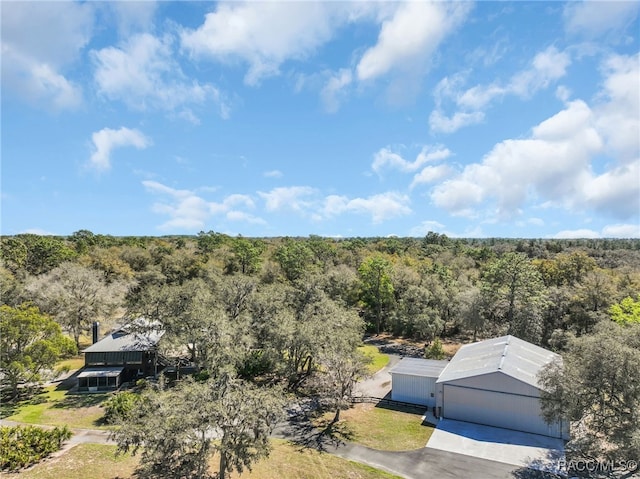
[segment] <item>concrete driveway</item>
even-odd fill
[[[560,460],[564,458],[564,440],[539,435],[446,419],[442,419],[437,422],[437,426],[427,444],[427,448],[437,449],[518,466],[523,466],[544,471],[557,472]]]
[[[391,392],[391,376],[389,372],[400,360],[401,356],[389,354],[389,363],[383,368],[372,376],[356,384],[354,391],[354,396],[361,396],[383,398]]]

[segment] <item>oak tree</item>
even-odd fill
[[[17,396],[19,383],[24,382],[30,383],[40,381],[44,372],[51,370],[56,362],[61,358],[75,354],[77,350],[72,340],[63,334],[59,325],[50,317],[40,312],[38,308],[25,302],[16,308],[5,305],[0,306],[0,370],[10,386],[13,397]]]

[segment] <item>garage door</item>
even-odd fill
[[[532,433],[555,437],[561,437],[561,429],[559,424],[547,425],[540,414],[540,404],[538,398],[484,390],[447,384],[443,385],[443,409],[442,413],[445,418],[481,424]]]

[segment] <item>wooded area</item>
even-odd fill
[[[67,238],[27,234],[2,238],[2,371],[14,384],[35,379],[52,359],[73,351],[73,344],[61,343],[55,328],[29,334],[14,325],[26,313],[53,318],[79,347],[93,320],[111,324],[141,317],[160,324],[166,332],[160,346],[166,353],[183,349],[201,371],[197,379],[214,384],[218,395],[206,400],[214,410],[201,413],[224,420],[231,411],[241,409],[233,393],[241,386],[261,401],[264,418],[251,425],[262,448],[236,455],[221,449],[221,471],[242,468],[269,450],[265,438],[282,395],[281,388],[319,397],[336,415],[347,405],[353,382],[363,375],[365,359],[356,351],[365,334],[385,333],[414,339],[439,352],[439,341],[467,342],[508,333],[563,354],[566,364],[545,378],[549,393],[544,400],[548,413],[561,413],[584,426],[580,451],[619,456],[640,453],[640,255],[640,239],[543,240],[539,239],[454,239],[433,232],[422,238],[245,238],[204,231],[195,236],[143,237],[113,237],[80,230]],[[210,438],[201,434],[200,449],[180,452],[180,458],[195,458],[192,464],[178,464],[182,474],[213,448]],[[158,393],[177,404],[180,393],[210,395],[196,383]],[[130,434],[123,428],[123,449],[135,448],[144,420],[129,415],[129,423],[138,428]],[[162,412],[160,396],[149,396],[144,410]],[[153,471],[156,455],[149,453],[149,471]],[[275,403],[264,401],[265,390]]]

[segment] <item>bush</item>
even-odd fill
[[[425,349],[425,353],[424,355],[426,359],[433,359],[440,360],[445,359],[446,355],[443,348],[441,341],[437,336],[430,345]]]
[[[8,427],[2,426],[0,430],[0,470],[15,471],[36,463],[50,454],[60,449],[64,441],[68,440],[72,435],[71,431],[65,426],[52,429],[44,429],[34,426],[18,426]]]
[[[131,412],[136,406],[139,400],[139,395],[135,393],[124,391],[126,392],[121,392],[113,396],[104,403],[105,413],[103,417],[103,421],[108,424],[114,424],[126,419]]]

